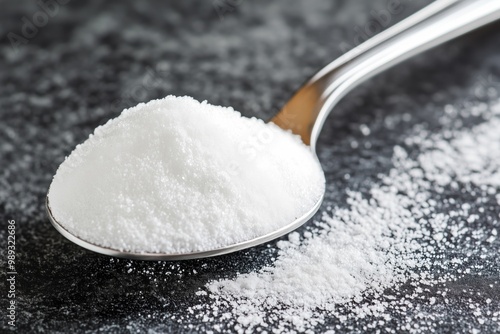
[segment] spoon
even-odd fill
[[[329,113],[339,100],[360,83],[385,70],[415,55],[494,21],[500,18],[500,0],[438,0],[404,20],[379,34],[345,54],[322,69],[309,80],[303,87],[299,89],[271,121],[285,130],[290,130],[301,137],[305,144],[310,145],[312,153],[316,156],[316,142],[322,127]],[[81,239],[67,231],[53,216],[47,196],[46,207],[50,221],[61,234],[71,241],[89,250],[112,256],[144,260],[179,260],[210,257],[229,253],[258,245],[277,238],[292,231],[307,222],[319,209],[323,198],[319,199],[309,210],[289,224],[271,233],[246,241],[207,251],[174,254],[152,253],[137,253],[117,250],[96,245]]]

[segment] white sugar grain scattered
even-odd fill
[[[232,109],[201,103],[191,98],[169,96],[124,111],[120,116],[97,128],[88,140],[78,146],[60,166],[50,187],[48,198],[52,213],[58,222],[71,233],[91,243],[120,250],[140,252],[183,253],[213,249],[252,239],[283,227],[309,211],[320,199],[324,192],[324,176],[318,161],[298,137],[255,118],[245,118]]]
[[[368,195],[348,190],[347,206],[330,208],[323,213],[323,217],[301,235],[296,232],[289,235],[288,241],[280,241],[278,255],[274,263],[258,271],[239,275],[235,278],[212,281],[206,287],[212,303],[202,305],[208,315],[214,309],[229,309],[224,321],[233,323],[238,332],[255,332],[268,330],[267,323],[272,322],[275,332],[314,332],[315,327],[329,319],[343,324],[375,315],[379,320],[363,329],[380,327],[380,321],[390,321],[393,314],[400,314],[404,320],[416,300],[432,306],[448,302],[446,285],[434,296],[427,295],[431,287],[451,281],[481,269],[481,265],[470,265],[470,259],[475,254],[484,258],[488,253],[485,245],[496,241],[497,229],[471,228],[474,207],[469,204],[457,205],[453,198],[432,198],[433,194],[440,193],[446,185],[451,187],[459,183],[468,189],[483,188],[482,199],[495,198],[500,182],[500,118],[490,113],[483,123],[470,128],[445,129],[440,133],[432,136],[417,126],[414,135],[405,142],[419,146],[420,155],[412,157],[404,147],[396,146],[392,157],[393,168],[371,187]],[[401,322],[398,326],[399,331],[426,332],[432,329],[435,319],[432,313],[421,310],[421,321]],[[465,255],[455,258],[446,258],[440,255],[454,248],[458,241],[467,236],[471,248],[461,250]],[[413,293],[399,294],[398,289],[402,284],[409,284],[415,288]],[[434,266],[445,268],[444,274],[436,276]],[[500,102],[490,107],[497,111]],[[491,224],[499,225],[498,216]],[[491,303],[491,299],[486,299],[485,304]],[[492,321],[500,321],[496,315]]]
[[[500,119],[494,118],[487,122],[477,126],[470,131],[465,131],[457,134],[453,140],[448,141],[431,138],[425,143],[430,146],[429,151],[419,156],[419,162],[424,170],[426,178],[441,185],[446,185],[454,181],[490,186],[493,192],[495,192],[495,187],[500,187],[500,171],[497,164],[500,160]]]

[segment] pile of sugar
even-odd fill
[[[420,333],[434,331],[440,319],[420,305],[448,304],[447,294],[454,292],[447,285],[473,272],[480,276],[484,266],[474,260],[495,261],[499,250],[491,245],[497,243],[499,215],[487,215],[491,223],[490,227],[474,226],[475,222],[492,201],[500,206],[498,191],[500,180],[500,101],[486,109],[483,122],[470,129],[447,127],[440,133],[431,135],[422,127],[416,126],[413,135],[405,140],[406,148],[395,146],[392,159],[394,167],[373,184],[368,195],[348,190],[348,207],[326,209],[323,218],[300,234],[296,232],[290,234],[287,241],[280,241],[278,255],[273,264],[258,271],[239,275],[233,279],[224,279],[211,282],[196,294],[207,297],[205,302],[190,308],[188,313],[194,314],[204,323],[223,332],[313,332],[320,323],[324,329],[327,321],[338,325],[329,328],[355,331],[384,330],[384,324],[390,322],[400,331]],[[478,332],[478,328],[498,328],[500,324],[500,311],[481,310],[480,304],[490,305],[492,300],[471,290],[471,298],[464,300],[466,313],[473,313],[477,323],[463,324],[470,332]],[[446,187],[461,189],[463,194],[469,194],[476,202],[457,205],[453,196],[446,196]],[[407,150],[414,146],[421,152],[416,158],[409,155]],[[358,328],[356,323],[365,318],[373,320]],[[416,318],[409,318],[409,309],[419,314]],[[444,115],[441,121],[445,124],[453,122]],[[404,284],[412,288],[402,290],[397,289]]]
[[[273,124],[265,124],[262,120],[245,118],[231,108],[215,106],[186,97],[169,96],[124,111],[120,116],[97,128],[87,141],[77,146],[59,167],[50,187],[48,198],[52,213],[57,221],[71,233],[91,243],[115,249],[139,252],[181,253],[213,249],[255,238],[285,226],[309,211],[324,193],[324,175],[317,160],[300,138],[282,130]]]

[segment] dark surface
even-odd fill
[[[387,1],[280,1],[274,2],[228,1],[74,2],[59,7],[59,12],[23,44],[13,47],[7,35],[10,31],[21,35],[22,17],[31,17],[41,9],[35,2],[0,1],[0,244],[2,273],[6,269],[7,220],[16,220],[18,332],[64,332],[99,331],[122,332],[171,331],[202,332],[214,324],[194,321],[173,321],[169,318],[200,302],[193,292],[212,279],[232,276],[270,263],[274,247],[263,246],[218,258],[177,263],[159,263],[118,260],[86,251],[63,238],[50,224],[44,209],[44,199],[53,174],[66,155],[97,126],[118,115],[123,108],[170,94],[191,96],[218,105],[233,106],[245,115],[269,119],[310,75],[358,42],[357,31],[373,19],[369,11],[386,9]],[[485,88],[497,88],[500,81],[500,36],[497,25],[436,49],[401,65],[365,84],[347,97],[324,126],[318,150],[329,183],[325,204],[343,205],[346,187],[362,191],[380,174],[392,167],[391,158],[393,145],[404,145],[405,134],[416,124],[422,124],[432,132],[440,129],[437,111],[447,104],[464,104],[468,101],[490,100],[483,92]],[[422,306],[441,317],[428,326],[438,332],[469,332],[475,327],[486,333],[498,330],[498,323],[478,324],[474,316],[464,311],[477,292],[494,300],[485,310],[498,310],[500,263],[493,257],[481,273],[473,272],[453,284],[450,303]],[[428,1],[401,1],[402,10],[390,18],[391,26],[429,2]],[[339,331],[376,331],[365,327],[373,318],[345,325],[332,318],[320,331],[340,324]],[[399,115],[403,111],[412,115],[411,121],[399,123],[393,131],[385,131],[382,121],[389,115]],[[477,224],[492,224],[491,217],[498,217],[499,207],[493,204]],[[363,145],[367,140],[359,130],[360,124],[371,124],[370,147]],[[2,277],[0,309],[5,310],[7,303],[5,281]],[[456,199],[463,202],[472,201],[470,195],[457,193]],[[396,319],[380,329],[390,327],[402,331]],[[0,331],[9,330],[2,310]],[[362,143],[358,149],[352,149],[350,143],[354,139]],[[343,177],[347,172],[352,176],[348,181]]]

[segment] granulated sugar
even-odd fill
[[[494,192],[496,187],[500,187],[500,173],[497,162],[500,161],[500,119],[494,118],[488,122],[480,125],[468,132],[458,134],[450,143],[443,141],[438,141],[429,151],[420,157],[420,163],[423,167],[426,173],[426,177],[430,180],[434,181],[440,185],[445,185],[449,184],[456,186],[457,182],[471,183],[491,187]]]
[[[288,241],[280,241],[278,255],[273,264],[258,271],[239,275],[235,278],[210,282],[200,293],[208,292],[207,301],[191,309],[205,322],[226,323],[225,328],[247,333],[268,331],[268,324],[272,323],[273,332],[314,332],[315,327],[328,321],[344,323],[343,330],[365,331],[371,328],[382,329],[394,316],[399,320],[390,327],[409,332],[430,332],[437,323],[434,313],[429,313],[419,305],[447,304],[448,284],[474,271],[481,276],[481,264],[470,265],[476,257],[485,260],[498,253],[487,250],[490,244],[497,242],[497,228],[489,229],[474,225],[475,217],[485,212],[486,203],[497,200],[500,181],[500,120],[494,111],[500,107],[498,102],[485,111],[485,122],[468,129],[444,128],[441,133],[430,135],[418,125],[413,135],[406,140],[407,148],[396,146],[392,157],[393,167],[388,173],[380,176],[367,195],[348,190],[348,207],[330,208],[323,213],[323,218],[301,233],[293,232],[288,237]],[[477,324],[465,324],[474,333],[474,325],[500,329],[500,312],[480,311],[478,303],[469,298],[464,312],[473,312],[477,320]],[[437,197],[433,194],[446,192],[446,187],[460,187],[474,199],[471,204],[455,205],[454,197]],[[362,328],[351,325],[368,316],[375,320]],[[418,303],[419,318],[407,318],[408,310],[416,307]],[[411,157],[407,151],[413,146],[418,146],[419,156]],[[490,216],[493,226],[500,226],[498,216]],[[452,122],[445,115],[441,123]],[[404,284],[408,287],[401,292],[398,288]],[[456,252],[456,257],[442,256]],[[492,301],[483,297],[486,306]],[[461,248],[453,251],[457,244],[462,244]],[[440,267],[445,273],[440,276]],[[475,300],[482,297],[474,294]]]
[[[71,233],[94,244],[126,251],[179,253],[208,250],[251,239],[268,233],[290,223],[310,210],[324,193],[324,175],[316,159],[298,137],[282,130],[273,124],[265,124],[262,120],[245,118],[231,108],[218,107],[186,97],[170,97],[153,101],[124,111],[120,116],[97,128],[87,141],[77,147],[59,168],[52,182],[48,196],[51,210],[56,220]]]

